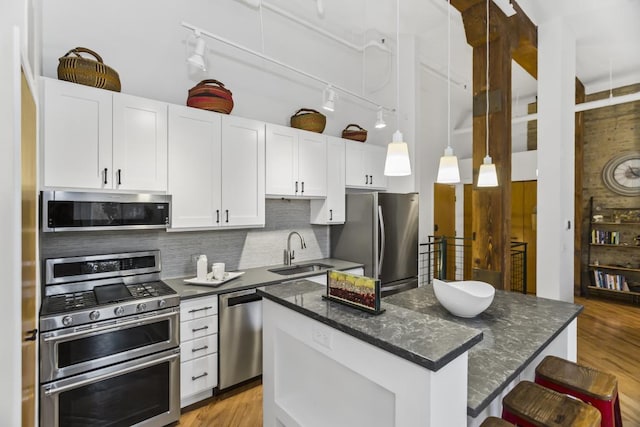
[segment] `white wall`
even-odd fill
[[[573,302],[574,292],[573,264],[574,260],[574,221],[575,105],[575,77],[576,73],[575,38],[562,18],[555,18],[539,24],[538,29],[539,54],[538,59],[539,92],[538,105],[538,163],[539,175],[538,179],[537,240],[537,296]]]
[[[24,28],[24,14],[25,6],[22,1],[4,2],[0,16],[0,52],[2,56],[0,63],[0,200],[3,207],[0,211],[0,234],[2,241],[0,248],[0,268],[3,278],[3,308],[0,312],[0,340],[5,348],[0,353],[0,424],[4,426],[16,426],[20,424],[21,404],[21,231],[20,202],[21,198],[20,175],[20,37],[18,28]]]
[[[177,2],[169,0],[113,0],[102,4],[80,0],[52,0],[42,2],[42,75],[56,77],[57,59],[75,46],[87,47],[99,53],[107,64],[118,71],[122,84],[122,92],[179,104],[185,104],[188,90],[204,78],[214,78],[223,82],[233,92],[235,105],[232,114],[288,126],[290,116],[301,107],[320,109],[323,84],[206,37],[208,72],[198,72],[187,65],[186,58],[193,45],[192,32],[180,25],[184,21],[256,51],[262,51],[259,10],[235,0]],[[365,69],[372,68],[391,72],[392,79],[385,73],[367,73],[366,87],[379,90],[363,95],[387,107],[395,107],[395,61],[375,49],[367,49],[367,56],[263,8],[264,54],[357,93],[362,91],[363,62],[366,58]],[[386,145],[396,127],[394,116],[387,114],[387,129],[379,130],[374,129],[376,106],[339,94],[335,113],[327,113],[327,126],[324,133],[338,136],[348,123],[357,123],[369,130],[368,143]],[[395,51],[394,40],[386,40],[389,47]]]

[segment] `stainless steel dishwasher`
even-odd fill
[[[262,374],[262,299],[256,292],[256,288],[219,295],[219,389],[222,390]]]

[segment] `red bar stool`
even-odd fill
[[[502,418],[520,427],[599,427],[601,422],[601,413],[592,406],[581,401],[541,386],[529,381],[521,381],[504,397],[502,403],[503,407]]]
[[[494,417],[489,417],[484,420],[480,426],[481,427],[516,427],[515,425],[504,420],[500,418]]]
[[[535,376],[535,382],[543,386],[559,392],[564,393],[582,400],[592,405],[600,411],[602,416],[601,427],[622,427],[622,421],[618,394],[616,377],[608,373],[574,363],[570,361],[554,356],[546,356],[536,369]]]

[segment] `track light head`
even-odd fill
[[[206,71],[206,65],[204,57],[205,49],[206,45],[204,39],[200,35],[199,31],[196,31],[196,45],[193,53],[187,60],[188,63],[202,70],[202,71]]]
[[[384,120],[382,107],[379,107],[377,113],[377,117],[375,125],[376,130],[377,129],[381,129],[386,127],[386,123]]]

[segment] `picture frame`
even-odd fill
[[[329,270],[327,273],[327,291],[323,298],[367,312],[378,315],[386,311],[381,308],[381,284],[380,280],[360,275],[353,274],[335,270]]]

